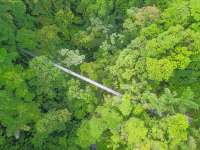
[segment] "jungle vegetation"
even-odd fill
[[[194,0],[61,0],[0,0],[0,150],[89,150],[93,143],[97,142],[97,150],[196,150],[200,149],[200,52],[200,0]],[[67,68],[104,85],[124,95],[122,99],[107,92],[70,75],[53,66],[48,60],[52,60]],[[32,57],[17,50],[17,46],[28,50],[41,56],[39,57]],[[160,115],[154,115],[146,110],[157,110]],[[186,115],[194,119],[190,125]],[[162,117],[161,113],[167,113],[168,117]],[[140,102],[137,106],[132,100]]]

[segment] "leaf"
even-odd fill
[[[15,119],[10,117],[6,117],[4,121],[7,125],[12,125],[16,123],[17,121]]]
[[[1,48],[0,51],[1,55],[0,56],[0,63],[4,61],[5,57],[7,56],[7,52],[5,48]]]
[[[82,120],[82,123],[80,127],[77,131],[76,134],[78,138],[75,142],[75,144],[76,144],[82,147],[82,148],[86,148],[90,146],[94,143],[95,143],[95,136],[94,138],[91,134],[90,127],[90,125],[88,121],[89,120],[84,120],[86,119]]]
[[[133,110],[133,114],[136,115],[140,115],[144,110],[143,106],[141,105],[143,104],[140,104],[136,105],[136,106]]]
[[[58,58],[58,61],[59,59],[61,63],[65,65],[63,66],[69,67],[73,65],[78,65],[84,62],[85,56],[86,55],[80,55],[79,50],[74,50],[64,49],[60,49],[62,50],[58,50],[57,53],[60,55],[56,58]]]
[[[185,88],[185,91],[182,93],[181,98],[181,99],[186,100],[192,100],[194,98],[194,94],[189,86],[186,90]]]
[[[25,131],[29,131],[30,130],[30,126],[23,124],[18,124],[18,128],[21,130]]]
[[[173,72],[173,66],[171,62],[169,61],[171,60],[166,59],[166,58],[158,60],[154,58],[151,58],[147,57],[146,61],[146,65],[147,65],[146,69],[148,73],[148,77],[150,80],[159,81],[166,80],[166,81],[172,76]]]
[[[21,28],[23,29],[18,30],[16,39],[18,43],[18,45],[22,48],[27,48],[31,50],[35,49],[38,44],[39,39],[37,35],[34,31],[25,29],[26,28]]]
[[[7,126],[6,131],[6,135],[9,137],[13,136],[15,131],[17,127],[17,123],[13,123],[15,124],[9,125]]]
[[[105,122],[102,122],[104,121],[100,118],[93,117],[90,121],[90,123],[89,121],[91,131],[90,131],[92,136],[93,136],[96,141],[100,141],[101,138],[100,137],[102,136],[103,130],[104,132],[107,128],[107,126]]]
[[[198,21],[200,20],[200,9],[199,11],[200,6],[200,2],[197,0],[190,0],[191,15],[192,16],[194,16],[194,19]]]
[[[60,110],[49,112],[42,118],[40,118],[37,122],[35,127],[38,133],[41,134],[45,133],[49,133],[49,134],[58,129],[62,124],[62,123],[67,122],[71,119],[71,113],[66,109],[60,109]]]
[[[166,9],[164,11],[162,14],[163,23],[164,22],[165,22],[167,27],[168,27],[179,24],[179,25],[183,25],[183,26],[187,25],[188,21],[189,21],[190,11],[188,6],[188,2],[184,1],[176,1],[172,2],[170,6]]]
[[[11,9],[11,7],[7,5],[0,5],[0,14],[7,11]]]
[[[144,122],[137,118],[133,117],[129,119],[125,124],[125,128],[126,132],[128,135],[128,140],[127,138],[128,145],[131,145],[135,143],[136,144],[140,142],[145,139],[146,139],[147,134],[148,130],[145,126],[144,123]]]
[[[3,145],[4,141],[5,141],[5,137],[4,136],[0,136],[0,145]]]

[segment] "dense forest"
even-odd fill
[[[200,0],[64,0],[0,0],[0,149],[5,150],[91,150],[91,145],[96,142],[97,150],[200,150],[200,144],[200,31]],[[50,60],[75,72],[102,84],[122,94],[123,97],[116,96],[108,92],[71,75],[53,66]],[[32,57],[18,50],[17,46],[39,55],[38,57]],[[153,114],[147,110],[156,110],[158,115]],[[194,119],[189,123],[188,116]],[[161,117],[164,112],[167,116]],[[140,102],[137,105],[134,101]]]

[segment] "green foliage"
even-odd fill
[[[38,38],[39,36],[39,41],[43,49],[40,53],[46,55],[44,56],[49,56],[50,58],[54,58],[56,56],[56,52],[55,49],[58,44],[59,46],[60,40],[60,39],[57,34],[59,30],[59,28],[57,28],[55,24],[53,25],[42,26],[44,27],[40,29],[37,32]]]
[[[133,32],[137,30],[135,22],[134,24],[130,18],[129,18],[125,20],[123,26],[126,30],[127,28],[129,32],[132,32],[135,33]]]
[[[7,42],[8,45],[13,45],[14,43],[15,38],[14,37],[14,32],[13,34],[14,30],[13,27],[8,24],[10,23],[6,22],[0,18],[0,25],[1,23],[0,30],[0,44],[3,42]]]
[[[96,110],[97,113],[101,115],[101,119],[106,122],[107,126],[108,124],[108,129],[109,129],[111,133],[115,133],[118,129],[119,128],[121,123],[122,123],[123,117],[121,116],[120,115],[117,111],[112,109],[101,106],[98,106]]]
[[[143,107],[150,109],[155,109],[157,110],[159,115],[161,116],[161,113],[166,112],[170,113],[171,114],[179,113],[183,114],[189,109],[199,109],[199,106],[191,100],[193,100],[193,93],[190,88],[185,89],[185,90],[179,98],[175,98],[176,94],[177,95],[175,91],[173,94],[172,94],[169,89],[165,88],[164,94],[162,94],[158,99],[157,96],[155,94],[148,92],[144,92],[146,93],[142,94],[141,102],[143,103]],[[145,102],[149,101],[150,102],[150,106],[148,103]]]
[[[73,20],[74,16],[73,12],[69,9],[71,8],[66,7],[66,8],[62,10],[62,9],[58,11],[55,15],[55,25],[56,23],[59,28],[60,28],[59,31],[65,38],[66,39],[68,39],[69,41],[70,37],[70,30],[68,29],[69,27],[67,26],[70,26]]]
[[[141,27],[149,26],[151,24],[155,21],[159,19],[160,17],[158,8],[151,6],[146,6],[148,7],[143,7],[139,9],[137,13],[135,15],[136,20],[135,21],[136,24]]]
[[[33,121],[35,122],[39,118],[40,112],[38,108],[37,109],[37,104],[33,103],[25,103],[21,100],[15,97],[10,93],[6,91],[2,91],[0,92],[1,100],[1,106],[0,111],[1,109],[1,114],[0,118],[1,122],[4,127],[7,127],[6,132],[6,134],[9,138],[9,136],[13,136],[16,130],[21,129],[19,130],[29,131],[30,129],[30,128],[27,124],[31,123]]]
[[[137,58],[138,60],[139,52],[137,50],[125,49],[120,53],[120,54],[116,62],[116,65],[115,66],[110,69],[112,69],[111,72],[113,75],[117,75],[120,81],[121,80],[125,79],[130,80],[135,74],[136,76],[136,72],[134,68],[136,63]]]
[[[79,145],[83,148],[86,148],[90,146],[94,143],[95,143],[95,140],[96,138],[92,136],[91,132],[90,131],[90,125],[88,121],[89,120],[82,120],[82,123],[80,127],[77,131],[77,133],[78,139],[74,142]]]
[[[124,149],[128,150],[137,149],[145,150],[152,149],[160,149],[164,150],[173,149],[193,150],[200,149],[199,132],[199,106],[200,102],[199,91],[200,48],[199,43],[199,2],[195,0],[180,0],[176,1],[168,0],[145,0],[141,1],[115,0],[110,1],[102,0],[28,0],[20,1],[0,0],[0,106],[0,149],[47,149],[66,149],[70,150],[83,149],[90,149],[91,144],[97,142],[98,149]],[[67,76],[49,62],[45,56],[61,61],[63,65],[111,88],[123,94],[123,99],[117,96],[113,97],[93,85],[88,84]],[[30,60],[30,57],[17,51],[15,45],[29,49],[42,56],[34,58],[29,64],[20,64]],[[193,118],[193,124],[189,126],[188,119],[185,114]],[[145,111],[155,109],[160,116]],[[170,116],[161,118],[163,112]],[[134,100],[141,103],[137,105]],[[87,63],[83,63],[84,58]]]
[[[25,21],[24,19],[26,11],[26,6],[23,1],[19,0],[17,1],[13,1],[13,4],[15,5],[9,5],[11,6],[12,14],[13,15],[15,20],[16,20],[16,23],[18,27],[22,28],[23,25]]]
[[[67,6],[63,11],[62,9],[55,14],[55,23],[59,25],[61,27],[69,25],[72,21],[72,20],[74,17],[73,13]]]
[[[55,111],[51,111],[46,114],[45,115],[45,116],[37,121],[36,125],[36,129],[39,134],[45,133],[49,133],[49,134],[53,132],[53,131],[58,129],[59,130],[63,130],[65,129],[63,125],[64,123],[69,121],[71,118],[71,113],[66,109],[62,109]]]
[[[119,107],[120,110],[124,116],[128,116],[131,112],[132,109],[130,100],[130,96],[128,95],[124,95],[123,98],[123,100],[120,106]]]
[[[107,125],[106,124],[102,119],[103,118],[92,117],[94,118],[90,119],[90,123],[89,121],[92,136],[97,140],[95,141],[100,141],[101,137],[102,137],[103,131],[105,131],[107,129]]]
[[[105,16],[109,16],[110,12],[111,12],[114,6],[114,1],[112,0],[108,2],[105,0],[92,0],[94,1],[88,0],[83,0],[82,3],[83,1],[84,8],[88,13],[89,11],[90,17],[100,17],[104,18]]]
[[[131,0],[129,3],[131,5],[136,7],[140,7],[139,8],[143,6],[144,2],[144,1]]]
[[[142,105],[143,104],[138,104],[133,110],[133,114],[136,115],[140,115],[144,110],[144,109]]]
[[[11,10],[12,10],[12,14],[17,18],[15,19],[22,18],[26,11],[26,7],[24,3],[22,2],[24,1],[19,0],[18,1],[14,1],[14,5],[10,5],[13,6]]]
[[[199,53],[198,49],[199,45],[198,47],[197,37],[199,37],[200,35],[189,29],[188,29],[184,31],[184,28],[178,25],[179,26],[172,27],[167,31],[162,33],[155,39],[153,39],[147,42],[146,49],[148,51],[147,54],[148,56],[160,58],[160,56],[165,55],[165,57],[172,61],[174,65],[174,68],[180,69],[184,69],[187,68],[187,67],[190,62],[190,55],[194,55]],[[192,42],[193,40],[195,44],[190,43]]]
[[[23,22],[26,29],[27,29],[31,30],[36,31],[37,29],[35,24],[39,22],[37,22],[37,18],[35,18],[35,17],[28,14],[27,13],[24,19],[24,22]]]
[[[10,6],[6,5],[1,5],[0,8],[1,11],[0,12],[1,13],[5,12],[11,9]]]
[[[187,133],[186,129],[187,129],[189,125],[188,120],[185,116],[180,114],[177,114],[171,117],[163,118],[161,122],[160,123],[161,127],[165,129],[166,131],[167,129],[169,144],[170,142],[169,148],[173,149],[178,146],[178,145],[182,140],[185,141],[187,140]]]
[[[7,5],[6,5],[2,2],[0,2],[1,3],[0,8],[0,18],[5,21],[11,23],[13,18],[7,11],[11,10],[11,7]]]
[[[86,72],[88,77],[93,80],[98,81],[98,72],[96,72],[102,68],[102,66],[101,65],[91,62],[89,63],[85,64],[87,63],[85,63],[80,66],[80,69],[82,73],[85,73]]]
[[[125,0],[116,0],[115,3],[115,10],[117,13],[117,17],[121,18],[125,18],[126,16],[126,10],[129,9],[132,5],[131,6],[128,0],[123,1]]]
[[[200,32],[200,25],[198,21],[200,20],[200,11],[199,10],[200,6],[200,2],[197,0],[190,0],[191,15],[191,16],[195,17],[194,18],[197,22],[198,23],[193,23],[191,26],[195,31]]]
[[[162,18],[161,16],[163,22],[167,24],[164,25],[168,28],[174,25],[174,26],[177,25],[186,26],[188,23],[190,15],[190,11],[188,6],[189,4],[188,2],[180,0],[174,2],[172,2],[167,9],[166,8],[162,14]]]
[[[164,141],[165,139],[165,134],[164,136],[165,133],[162,129],[158,124],[156,124],[152,127],[151,131],[150,136],[152,136],[154,140],[159,140]]]
[[[157,1],[153,4],[155,4],[157,8],[161,9],[162,11],[167,8],[168,8],[171,2],[173,2],[173,0],[155,0]],[[152,1],[156,1],[154,0],[149,0]]]
[[[15,65],[12,63],[12,59],[13,59],[18,55],[14,52],[8,53],[7,52],[5,48],[1,48],[0,50],[2,55],[1,56],[1,60],[0,65],[1,63],[0,72],[1,70],[0,81],[0,87],[4,87],[5,89],[6,90],[12,93],[17,97],[15,98],[22,98],[25,100],[23,101],[30,102],[35,97],[34,93],[30,93],[28,90],[28,87],[25,81],[27,80],[25,79],[29,80],[33,77],[33,73],[31,71],[27,70],[25,71],[23,67],[20,65],[13,66]]]
[[[54,1],[46,0],[42,1],[34,0],[34,2],[29,2],[31,1],[26,0],[27,5],[28,4],[32,11],[32,15],[37,15],[38,19],[38,21],[42,23],[43,25],[47,25],[52,23],[53,21],[52,13],[59,12],[59,11],[64,9],[65,7],[69,7],[70,5],[69,1],[62,0]]]
[[[83,108],[81,109],[76,110],[74,115],[75,115],[76,118],[81,120],[82,118],[83,120],[86,114],[84,109]]]
[[[200,18],[199,9],[198,9],[200,4],[199,1],[195,0],[190,0],[191,14],[191,16],[194,16],[194,19],[198,21],[200,20]]]
[[[5,140],[4,136],[2,136],[3,132],[4,131],[0,130],[0,145],[3,145],[3,143]]]
[[[103,56],[104,58],[107,55],[111,54],[109,53],[116,54],[116,52],[117,52],[119,48],[124,47],[121,45],[124,45],[124,35],[115,33],[111,34],[113,35],[110,35],[109,39],[108,39],[103,42],[102,43],[100,46],[99,52],[103,53],[99,55],[101,56],[96,56],[94,53],[94,57],[95,59]],[[98,54],[97,52],[96,54]]]
[[[110,33],[114,28],[114,19],[113,21],[112,17],[108,16],[104,22],[103,21],[103,20],[98,17],[94,18],[90,18],[90,25],[91,26],[87,27],[87,31],[83,31],[79,30],[72,38],[72,42],[80,49],[84,48],[89,50],[94,47],[101,45],[101,43],[106,39],[104,38],[108,39]]]
[[[27,48],[31,50],[35,49],[38,44],[37,42],[39,41],[37,34],[33,31],[25,29],[26,28],[21,28],[23,29],[18,30],[17,37],[16,36],[16,41],[17,41],[19,46],[22,48]]]
[[[128,17],[132,19],[133,21],[136,17],[136,13],[138,12],[139,8],[135,7],[131,7],[130,9],[127,9],[127,13]]]
[[[57,57],[58,60],[63,64],[65,65],[63,66],[70,67],[72,65],[78,65],[82,63],[83,63],[83,62],[85,58],[85,56],[84,55],[80,55],[79,50],[75,50],[75,51],[67,49],[62,49],[58,51],[57,51],[60,56]]]
[[[10,26],[15,27],[16,29],[15,24],[17,27],[18,28],[22,28],[25,22],[25,19],[26,7],[23,1],[19,0],[15,0],[17,1],[1,1],[0,4],[1,2],[1,7],[2,11],[0,12],[0,16],[1,16],[4,21],[5,19],[5,21],[10,23]],[[9,10],[9,13],[5,12]]]
[[[148,129],[145,127],[144,122],[137,118],[133,117],[129,119],[125,124],[125,133],[121,133],[127,138],[126,141],[127,139],[127,144],[130,145],[139,143],[143,140],[145,140],[147,135]],[[129,136],[126,136],[127,135]]]
[[[153,23],[154,24],[152,24],[148,27],[142,28],[141,32],[140,33],[141,40],[150,40],[157,37],[159,34],[163,32],[163,30],[157,27],[157,25]]]
[[[200,32],[200,23],[199,22],[197,23],[193,23],[190,27],[195,30],[195,31]]]
[[[54,90],[56,88],[61,89],[63,84],[64,87],[65,85],[65,81],[64,72],[63,72],[59,69],[55,67],[53,67],[53,64],[47,60],[48,59],[44,56],[39,56],[41,57],[36,57],[31,61],[30,62],[30,69],[34,72],[35,76],[29,83],[31,86],[35,86],[37,94],[41,94],[43,93],[48,94],[50,98],[51,98],[55,97],[55,93],[56,94]]]
[[[190,136],[188,137],[189,141],[188,139],[187,143],[191,148],[195,149],[199,148],[200,144],[199,146],[200,136],[200,130],[194,128],[190,128],[188,129]]]
[[[161,81],[165,80],[167,81],[173,74],[173,64],[167,59],[166,58],[158,60],[155,58],[151,58],[147,57],[146,62],[146,67],[147,65],[146,69],[148,74],[148,79],[156,81]]]
[[[80,87],[80,82],[78,80],[70,79],[67,84],[69,88],[67,93],[66,94],[68,98],[68,104],[69,109],[71,112],[75,112],[75,117],[78,119],[83,119],[87,112],[91,114],[94,110],[96,104],[98,104],[98,100],[95,96],[95,94],[93,90],[88,86],[85,87],[85,89]]]

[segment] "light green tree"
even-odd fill
[[[173,64],[169,61],[171,60],[166,59],[166,58],[158,60],[155,58],[151,58],[147,57],[146,60],[146,68],[148,75],[148,79],[156,81],[161,81],[165,80],[167,81],[173,74],[173,68],[174,70]]]
[[[69,67],[73,65],[78,65],[82,63],[83,63],[83,62],[85,58],[85,56],[84,55],[80,55],[79,50],[74,50],[64,49],[60,49],[62,50],[58,50],[57,52],[60,56],[57,57],[58,60],[63,64],[65,65],[63,66]]]
[[[197,0],[190,0],[191,15],[192,16],[194,17],[195,21],[197,21],[197,22],[192,24],[191,26],[195,31],[200,32],[200,23],[198,22],[200,19],[200,11],[199,10],[200,6],[200,2]]]
[[[5,48],[1,48],[0,50],[1,54],[0,61],[0,85],[1,89],[0,94],[0,110],[1,112],[0,117],[1,123],[5,128],[6,126],[6,136],[9,137],[14,136],[18,139],[20,135],[20,130],[27,131],[31,130],[30,129],[30,123],[36,122],[39,119],[40,115],[40,111],[37,103],[33,102],[35,95],[34,93],[30,92],[27,84],[26,81],[30,80],[34,76],[33,72],[30,71],[32,70],[24,70],[24,68],[20,65],[14,65],[12,61],[16,58],[17,54],[14,52],[7,53],[6,49]]]
[[[161,16],[162,20],[165,24],[165,25],[168,29],[169,27],[179,25],[184,26],[188,25],[190,16],[189,3],[189,2],[181,0],[177,0],[179,1],[175,1],[171,3],[167,9],[165,9]]]

